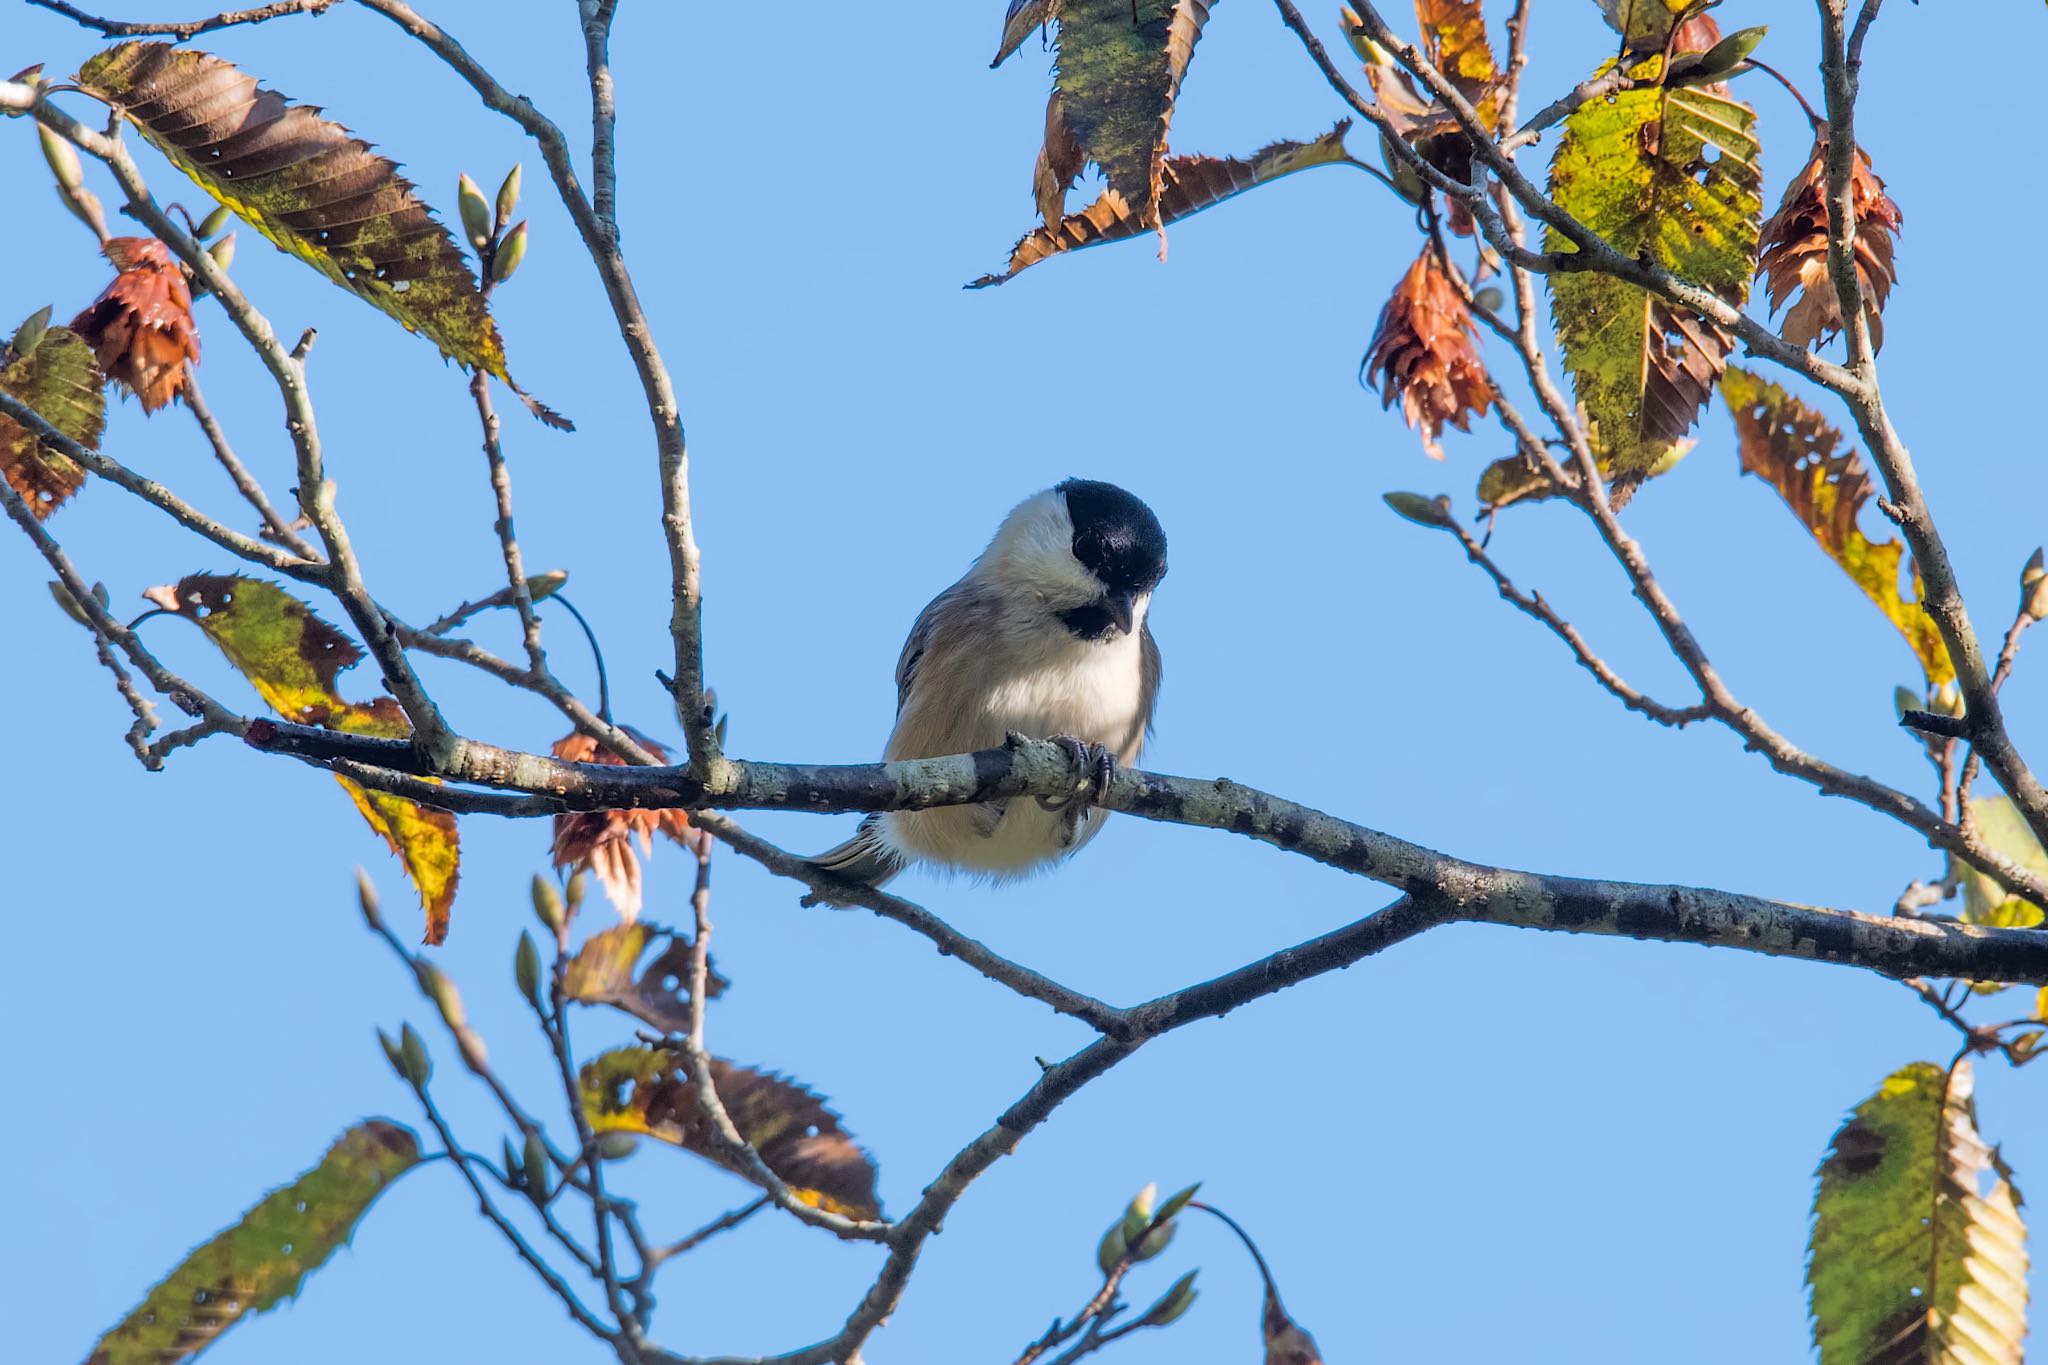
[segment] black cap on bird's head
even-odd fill
[[[1100,602],[1061,614],[1074,634],[1090,639],[1105,638],[1113,627],[1128,634],[1135,627],[1135,600],[1150,593],[1166,573],[1166,537],[1156,516],[1140,499],[1113,484],[1070,477],[1054,490],[1064,498],[1073,527],[1072,554],[1105,588]]]

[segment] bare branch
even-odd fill
[[[319,563],[319,556],[278,513],[261,484],[236,455],[198,386],[197,378],[188,364],[180,398],[200,426],[221,465],[244,498],[262,519],[264,537],[310,563]]]
[[[227,11],[201,19],[181,22],[121,21],[96,17],[63,0],[27,0],[32,4],[74,20],[83,26],[97,30],[104,37],[168,36],[181,42],[210,31],[237,25],[260,23],[270,19],[295,15],[321,15],[341,0],[282,0],[248,9]]]

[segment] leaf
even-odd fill
[[[1421,430],[1424,450],[1434,458],[1444,458],[1438,439],[1447,424],[1467,432],[1471,415],[1484,415],[1494,399],[1494,388],[1475,345],[1477,329],[1464,302],[1437,259],[1433,245],[1427,243],[1382,310],[1362,368],[1367,385],[1382,379],[1383,408],[1391,406],[1398,392],[1408,426]]]
[[[1794,345],[1814,347],[1844,328],[1840,302],[1828,269],[1830,215],[1826,201],[1826,137],[1820,133],[1806,166],[1788,187],[1777,211],[1761,228],[1762,251],[1757,263],[1773,313],[1796,296],[1780,325],[1780,334]],[[1872,169],[1868,155],[1859,147],[1852,162],[1851,199],[1856,231],[1854,257],[1874,349],[1883,343],[1882,310],[1897,276],[1892,235],[1902,227],[1903,214]]]
[[[104,382],[89,345],[74,332],[62,327],[47,329],[33,349],[24,355],[15,355],[10,348],[0,348],[0,390],[36,411],[52,426],[87,448],[97,449],[103,432],[105,411]],[[0,473],[21,496],[37,521],[45,519],[85,483],[85,470],[62,453],[50,447],[4,414],[0,414]]]
[[[1011,0],[1006,16],[998,53],[990,65],[992,69],[1000,66],[1034,31],[1039,30],[1057,18],[1062,0]]]
[[[120,111],[179,169],[277,245],[434,344],[466,368],[488,372],[507,384],[542,421],[568,430],[570,424],[524,393],[508,374],[501,339],[469,267],[455,241],[391,163],[310,106],[296,106],[218,56],[170,44],[129,42],[103,50],[83,65],[78,85]]]
[[[1970,1064],[1959,1060],[1951,1074],[1925,1061],[1899,1069],[1838,1131],[1819,1170],[1807,1276],[1815,1343],[1822,1365],[2020,1365],[2027,1302],[2025,1230],[2010,1170],[1977,1131]]]
[[[103,243],[103,251],[117,268],[116,279],[69,326],[95,350],[100,370],[138,396],[146,413],[158,410],[180,396],[186,381],[186,365],[199,361],[200,344],[192,312],[193,302],[185,270],[163,243],[153,238],[117,237]]]
[[[342,700],[336,689],[339,672],[360,662],[363,653],[349,637],[317,616],[310,606],[268,582],[241,576],[193,574],[175,584],[153,588],[144,595],[163,610],[193,620],[275,712],[293,722],[367,736],[404,739],[412,727],[394,699],[384,695],[365,705]],[[337,773],[337,778],[368,822],[398,856],[426,911],[426,942],[436,945],[444,940],[459,876],[459,843],[454,814],[364,787]]]
[[[231,1227],[194,1251],[120,1324],[98,1342],[87,1365],[171,1365],[203,1351],[244,1316],[264,1312],[299,1293],[305,1279],[343,1245],[378,1194],[419,1161],[418,1143],[410,1130],[386,1120],[371,1119],[349,1130],[329,1149],[319,1165],[264,1198]]]
[[[1895,540],[1870,541],[1857,526],[1858,515],[1872,494],[1871,476],[1854,448],[1834,454],[1841,435],[1818,414],[1778,386],[1749,371],[1731,365],[1721,381],[1722,392],[1734,416],[1743,471],[1756,474],[1774,487],[1827,553],[1897,627],[1921,661],[1930,692],[1954,679],[1955,673],[1937,628],[1918,601],[1908,602],[1900,594],[1899,575],[1906,548]]]
[[[1287,1314],[1272,1283],[1268,1278],[1261,1321],[1262,1335],[1265,1347],[1265,1365],[1322,1365],[1322,1358],[1313,1337]]]
[[[1175,156],[1165,159],[1159,212],[1161,225],[1174,222],[1263,184],[1321,165],[1360,165],[1346,150],[1343,139],[1351,124],[1349,119],[1340,121],[1331,132],[1308,142],[1277,140],[1246,158]],[[1003,272],[980,277],[966,286],[972,290],[1003,284],[1025,269],[1053,255],[1136,237],[1150,230],[1115,190],[1110,188],[1085,209],[1065,216],[1056,227],[1040,226],[1018,241]]]
[[[667,1033],[683,1033],[689,1029],[691,942],[676,931],[640,921],[613,926],[587,940],[565,967],[563,984],[566,997],[585,1004],[609,1004]],[[717,998],[729,983],[714,970],[707,968],[707,998]],[[665,945],[642,966],[650,947]]]
[[[651,836],[657,830],[682,843],[691,829],[686,811],[619,809],[559,814],[553,820],[553,864],[558,870],[569,866],[593,872],[616,910],[628,923],[636,917],[642,905],[642,873],[633,845],[636,837],[642,854],[652,854]],[[621,765],[624,761],[586,735],[573,733],[553,745],[553,756],[566,761]],[[665,748],[628,726],[628,733],[655,756],[666,761]]]
[[[1167,135],[1175,100],[1211,6],[1211,0],[1062,0],[1058,7],[1056,89],[1066,125],[1074,141],[1146,227],[1160,227],[1158,211],[1163,189]]]
[[[2048,876],[2048,855],[2009,796],[2000,795],[1973,799],[1970,803],[1970,817],[1980,840],[1989,848],[2036,875]],[[2012,895],[1998,879],[1949,856],[1949,874],[1959,880],[1963,896],[1965,921],[1997,927],[2032,928],[2044,922],[2043,908]]]
[[[1626,257],[1645,257],[1738,307],[1745,301],[1757,248],[1760,206],[1754,110],[1709,86],[1667,90],[1651,85],[1587,104],[1569,118],[1551,169],[1551,191],[1560,206],[1603,236]],[[1554,321],[1580,403],[1614,468],[1616,504],[1622,502],[1697,420],[1734,344],[1731,333],[1697,315],[1661,302],[1640,289],[1596,272],[1559,272],[1549,276]],[[1552,228],[1545,239],[1548,251],[1571,252],[1569,240]],[[1638,81],[1655,80],[1658,58],[1631,73]]]
[[[1517,502],[1538,502],[1558,496],[1561,491],[1551,482],[1547,470],[1520,452],[1492,463],[1483,472],[1477,488],[1478,499],[1485,507],[1496,511]],[[1644,481],[1670,472],[1698,444],[1692,437],[1676,441],[1663,457],[1641,475]],[[1596,468],[1611,482],[1614,474],[1612,462],[1603,451],[1595,449]]]
[[[1688,10],[1698,8],[1701,0],[1598,0],[1603,16],[1614,30],[1623,36],[1626,46],[1635,51],[1662,52],[1673,27]]]
[[[1468,100],[1478,103],[1489,93],[1497,73],[1486,30],[1481,0],[1415,0],[1415,9],[1426,55],[1432,64],[1452,82]]]
[[[800,1198],[818,1208],[856,1218],[879,1218],[873,1162],[841,1128],[839,1119],[819,1098],[795,1082],[713,1058],[710,1069],[720,1098],[738,1131]],[[627,1047],[605,1052],[581,1068],[583,1107],[594,1131],[645,1134],[676,1145],[732,1169],[738,1168],[718,1151],[699,1108],[694,1083],[685,1075],[680,1054],[658,1049]]]

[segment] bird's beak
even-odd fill
[[[1133,594],[1125,589],[1116,589],[1104,594],[1102,605],[1121,632],[1128,635],[1133,632],[1135,624],[1135,606]]]

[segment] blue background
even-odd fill
[[[1623,711],[1441,540],[1389,515],[1383,490],[1469,492],[1508,441],[1489,425],[1435,465],[1353,377],[1381,302],[1416,250],[1407,212],[1364,174],[1306,173],[1172,228],[1169,265],[1139,242],[1043,264],[998,292],[962,292],[1025,228],[1049,62],[1036,42],[991,74],[998,4],[908,11],[625,4],[616,38],[624,241],[685,405],[705,566],[708,663],[741,756],[859,762],[880,750],[901,634],[1019,497],[1073,473],[1118,481],[1150,500],[1172,536],[1173,567],[1155,609],[1168,675],[1151,768],[1244,780],[1472,859],[1561,873],[1693,883],[1879,912],[1941,862],[1895,823],[1774,775],[1723,729],[1660,730]],[[879,1363],[1003,1359],[1092,1292],[1095,1238],[1139,1185],[1193,1182],[1250,1226],[1329,1360],[1696,1362],[1804,1358],[1802,1271],[1812,1172],[1843,1113],[1900,1064],[1952,1055],[1955,1034],[1899,986],[1863,972],[1701,949],[1458,926],[1157,1043],[1073,1101],[964,1198],[868,1356]],[[364,862],[408,925],[405,886],[329,779],[217,739],[145,776],[118,739],[129,719],[80,631],[47,602],[42,561],[4,534],[9,908],[0,1298],[15,1360],[74,1361],[176,1260],[366,1113],[420,1123],[371,1033],[411,1017],[437,1047],[444,1103],[472,1146],[495,1151],[501,1125],[353,904],[350,868]],[[653,672],[670,658],[653,447],[626,357],[533,148],[385,20],[349,8],[202,40],[400,157],[434,203],[525,161],[533,250],[496,305],[516,377],[580,424],[572,438],[506,417],[528,564],[572,570],[569,593],[602,632],[621,718],[675,740]],[[1908,219],[1882,371],[1979,623],[1995,640],[2042,522],[2035,348],[2010,343],[2034,302],[1988,217],[2031,222],[2042,190],[1992,128],[2036,121],[2026,82],[1974,82],[1968,128],[1930,116],[1920,56],[1953,34],[1939,6],[1888,8],[1869,45],[1861,134]],[[1085,1033],[866,915],[798,909],[794,889],[727,855],[717,869],[717,959],[736,984],[712,1015],[713,1047],[827,1092],[878,1159],[887,1209],[904,1212],[937,1169]],[[1714,411],[1693,456],[1628,509],[1628,523],[1737,693],[1811,752],[1927,794],[1929,771],[1893,723],[1891,689],[1919,678],[1904,644],[1735,459],[1726,414]],[[1000,891],[914,875],[901,888],[1002,952],[1118,1003],[1197,981],[1366,913],[1381,889],[1216,833],[1125,820],[1058,874]],[[244,230],[236,275],[286,336],[319,325],[311,373],[332,476],[375,590],[416,622],[497,584],[488,487],[461,373]],[[293,1308],[239,1326],[215,1362],[600,1358],[482,1221],[452,1168],[432,1166],[395,1188]],[[656,1337],[683,1353],[775,1353],[833,1332],[880,1257],[766,1215],[663,1273]],[[547,827],[470,818],[447,967],[508,1079],[538,1107],[553,1093],[509,969]],[[1341,110],[1269,7],[1233,2],[1214,14],[1174,123],[1176,148],[1231,153],[1324,130]],[[1684,680],[1581,517],[1545,506],[1504,514],[1495,550],[1635,682],[1679,704]],[[0,314],[82,308],[107,278],[84,233],[51,205],[32,130],[0,127],[0,177],[21,189],[0,221]],[[587,95],[572,5],[428,4],[489,67],[587,141]],[[1115,1348],[1129,1363],[1257,1359],[1257,1282],[1221,1227],[1195,1222],[1133,1293],[1200,1264],[1203,1299],[1181,1326]],[[108,487],[92,486],[50,525],[125,612],[145,587],[229,562]],[[243,452],[281,497],[291,472],[276,397],[215,307],[202,305],[205,388]],[[187,418],[125,403],[111,419],[107,450],[253,531]],[[741,1183],[679,1152],[647,1149],[614,1170],[665,1238],[746,1200]],[[544,747],[566,728],[543,704],[432,662],[427,675],[456,726],[502,743]],[[1982,1119],[2031,1189],[2048,1177],[2048,1089],[1993,1062],[1979,1080]],[[1592,3],[1538,4],[1526,108],[1580,80],[1613,47]],[[0,66],[74,70],[95,41],[60,18],[11,4],[0,15]],[[1819,97],[1809,10],[1730,0],[1722,25],[1772,21],[1765,55]],[[1777,87],[1757,78],[1770,206],[1808,153],[1805,120]],[[196,631],[154,622],[152,645],[232,702],[256,703]],[[2048,754],[2038,660],[2024,659],[2009,695],[2022,747]],[[684,918],[688,860],[664,846],[649,868],[650,918]],[[835,843],[853,819],[756,815],[752,826],[798,848]],[[552,656],[567,680],[589,686],[580,637],[551,617]],[[159,199],[196,199],[152,153],[144,162]],[[627,1030],[584,1018],[586,1048]],[[510,652],[509,618],[479,631]]]

